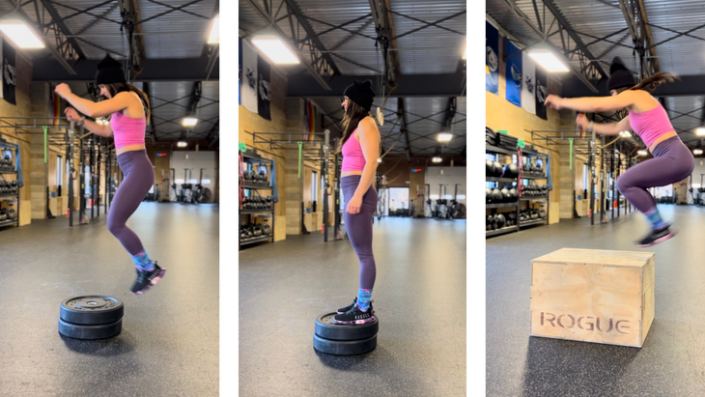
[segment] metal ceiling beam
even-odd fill
[[[197,117],[196,110],[201,99],[202,88],[202,84],[199,80],[193,83],[188,106],[186,111],[183,117]],[[188,134],[192,129],[189,127],[184,127],[181,133],[180,139],[185,140]],[[199,122],[203,121],[199,119]]]
[[[409,161],[411,161],[412,154],[410,146],[410,142],[407,125],[407,121],[404,103],[404,98],[398,98],[398,112],[401,117],[400,134],[403,133],[406,141],[405,148],[407,159]]]
[[[153,114],[154,108],[151,108],[152,113],[149,122],[149,126],[150,136],[153,144],[156,144],[157,138],[156,131]],[[143,92],[147,95],[150,106],[151,107],[153,103],[153,98],[151,94],[151,86],[149,82],[143,82]]]
[[[139,6],[137,0],[118,0],[122,22],[122,29],[126,29],[129,46],[128,56],[130,67],[126,74],[128,82],[133,79],[132,73],[139,75],[143,69],[143,63],[146,57],[146,53],[144,41],[144,37],[141,35],[142,31],[142,25],[136,23],[141,20]]]
[[[205,81],[207,76],[202,58],[190,58],[180,59],[146,59],[143,64],[143,72],[137,76],[135,81]],[[99,60],[83,60],[75,66],[74,75],[62,69],[59,61],[52,59],[38,59],[34,61],[32,81],[46,81],[55,82],[60,81],[91,82],[95,81],[95,75]],[[216,66],[210,76],[210,80],[219,80],[218,60]]]
[[[316,34],[310,24],[306,21],[297,5],[292,0],[282,0],[287,7],[287,13],[290,26],[293,37],[288,36],[277,23],[272,23],[271,28],[275,30],[282,39],[284,39],[298,51],[302,51],[304,46],[308,47],[311,57],[312,63],[301,56],[301,62],[311,74],[317,83],[327,91],[332,90],[327,81],[341,74],[341,73],[328,51],[318,37],[314,37]],[[263,6],[268,0],[248,0],[248,2],[254,10],[258,12],[262,18],[268,21],[274,21],[278,16],[278,12],[273,14],[268,6]],[[296,37],[301,30],[304,30],[307,36],[303,38]],[[293,16],[296,20],[295,24]]]
[[[517,6],[513,0],[504,0],[507,4],[518,17],[539,36],[544,39],[536,43],[532,43],[528,47],[542,43],[553,49],[579,80],[588,88],[592,95],[598,92],[597,84],[609,76],[595,59],[594,55],[587,49],[577,33],[573,30],[571,26],[555,5],[552,0],[543,0],[544,4],[549,10],[558,24],[558,30],[561,34],[562,44],[563,49],[556,46],[546,39],[551,32],[544,31],[535,25],[527,15]],[[575,66],[569,61],[576,57],[580,61],[581,67]],[[578,48],[583,47],[581,50],[570,52],[574,48]],[[563,37],[563,32],[567,33],[567,40]],[[572,47],[569,39],[572,39],[574,45]]]
[[[401,75],[397,76],[398,87],[391,93],[389,97],[441,97],[462,96],[463,74],[427,74]],[[313,77],[305,75],[288,79],[288,97],[328,97],[339,98],[341,92],[355,80],[362,81],[377,77],[368,75],[354,76],[346,75],[337,77],[330,85],[331,90],[325,90],[318,86]]]
[[[644,5],[642,0],[619,0],[620,6],[623,13],[632,37],[634,48],[639,57],[639,78],[643,79],[652,75],[660,70],[656,53],[653,45],[653,41]]]

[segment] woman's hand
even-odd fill
[[[588,131],[590,122],[588,120],[585,114],[586,113],[578,113],[578,115],[576,119],[576,125],[581,128],[579,129],[582,131]]]
[[[63,83],[58,85],[55,89],[55,93],[61,97],[65,99],[66,97],[72,93],[71,88],[65,83]]]
[[[562,106],[563,99],[559,96],[555,95],[548,95],[548,96],[545,101],[544,105],[551,108],[555,110],[561,110]]]
[[[360,208],[362,204],[362,198],[355,195],[348,204],[347,207],[346,212],[352,214],[356,214],[360,212]]]
[[[65,114],[68,120],[68,121],[77,123],[81,121],[81,117],[76,110],[71,107],[67,107],[65,110]]]

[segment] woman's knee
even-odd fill
[[[107,223],[107,227],[111,234],[115,236],[117,236],[123,228],[124,228],[125,224],[124,222],[119,222],[109,218]]]
[[[631,182],[630,184],[629,178],[625,178],[625,176],[621,176],[623,177],[618,178],[616,182],[617,188],[623,195],[626,190],[634,186]]]

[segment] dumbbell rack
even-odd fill
[[[10,143],[3,139],[0,142],[0,149],[10,150],[14,149],[13,158],[15,161],[15,165],[13,170],[8,170],[0,169],[0,180],[4,180],[4,175],[15,175],[15,179],[18,183],[18,193],[4,193],[0,194],[0,201],[17,202],[16,214],[16,218],[4,221],[0,221],[0,227],[3,227],[15,225],[19,226],[20,201],[19,198],[19,181],[16,160],[18,151],[20,150],[18,145]]]
[[[519,164],[521,180],[525,180],[529,181],[534,180],[548,180],[545,168],[543,175],[523,175],[522,167],[523,159],[522,157],[533,158],[542,158],[544,167],[546,166],[549,155],[526,149],[522,149],[522,156],[517,156],[517,160]],[[530,221],[518,222],[519,229],[520,228],[536,225],[544,223],[548,224],[548,217],[550,205],[548,195],[548,191],[546,196],[528,196],[522,197],[520,191],[520,202],[526,202],[530,203],[534,201],[542,202],[546,202],[546,218],[532,220]]]
[[[517,215],[517,224],[515,225],[494,230],[486,231],[486,238],[513,232],[519,232],[519,201],[503,203],[486,204],[486,209],[492,209],[514,207]],[[518,152],[502,148],[486,145],[486,153],[498,155],[502,154],[511,156],[513,155],[517,155]],[[486,181],[511,183],[518,182],[518,178],[506,178],[486,176]]]
[[[272,202],[272,209],[243,209],[239,211],[240,216],[245,215],[255,215],[270,214],[262,217],[271,217],[271,234],[267,235],[250,238],[245,240],[241,240],[239,234],[240,232],[238,227],[238,249],[244,246],[258,243],[269,240],[274,244],[274,235],[275,225],[274,208],[275,204]],[[266,165],[270,167],[270,171],[267,175],[271,175],[271,169],[276,166],[274,160],[265,159],[247,152],[243,152],[242,155],[246,163],[257,165]],[[265,186],[257,184],[245,183],[243,187],[247,190],[274,190],[269,180],[269,184]]]

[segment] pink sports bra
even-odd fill
[[[342,164],[342,171],[362,171],[366,163],[360,143],[355,137],[353,133],[344,144],[342,148],[343,159]]]
[[[629,120],[631,127],[635,133],[639,135],[647,147],[650,147],[658,138],[667,133],[675,131],[665,110],[660,103],[657,107],[648,111],[640,113],[629,112]]]
[[[110,122],[112,131],[113,131],[115,143],[115,147],[119,148],[130,145],[145,145],[146,117],[140,119],[136,119],[126,116],[121,112],[117,112],[112,114]]]

